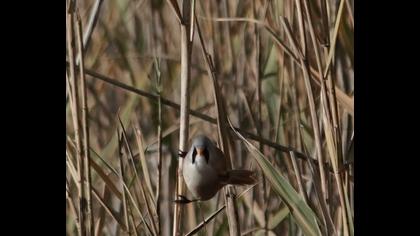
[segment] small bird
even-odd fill
[[[210,139],[203,135],[199,135],[194,138],[190,150],[186,155],[183,164],[183,177],[188,188],[197,200],[204,201],[211,199],[221,188],[228,184],[235,185],[247,185],[255,183],[256,179],[253,177],[254,173],[253,171],[245,170],[227,170],[226,161],[224,154]]]

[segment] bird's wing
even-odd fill
[[[184,158],[183,165],[181,168],[184,168],[184,165],[189,164],[192,162],[192,155],[191,148],[187,153]]]
[[[224,154],[219,148],[215,147],[214,149],[216,153],[217,158],[213,158],[213,165],[214,167],[220,175],[222,175],[226,174],[227,170],[226,162],[226,158]]]

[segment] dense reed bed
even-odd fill
[[[66,235],[346,235],[354,235],[353,175],[354,121],[353,92],[354,83],[353,2],[349,0],[226,1],[126,0],[110,1],[96,0],[74,1],[67,0],[66,21]],[[198,134],[205,134],[216,142],[227,158],[228,166],[234,169],[249,169],[257,172],[258,182],[251,186],[226,186],[211,200],[198,203],[174,204],[178,194],[191,197],[183,181],[179,167],[184,159],[178,157],[179,151],[188,151],[193,137]]]

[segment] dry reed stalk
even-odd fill
[[[95,188],[92,188],[93,194],[99,203],[108,214],[114,221],[118,223],[119,227],[121,227],[123,231],[124,231],[128,233],[128,231],[126,226],[123,221],[122,223],[118,215],[118,214],[113,211],[112,208],[107,205],[105,199],[102,198]],[[98,234],[100,235],[99,232]]]
[[[352,26],[352,29],[354,29],[354,20],[353,13],[351,7],[350,1],[349,0],[345,0],[346,7],[348,14],[351,26]]]
[[[96,0],[93,7],[90,15],[88,24],[86,28],[86,32],[83,35],[83,50],[86,51],[87,51],[89,44],[90,44],[91,36],[96,25],[98,19],[99,13],[100,8],[103,2],[103,0]],[[76,65],[78,66],[80,64],[81,54],[79,53],[76,58]]]
[[[128,188],[127,191],[124,187],[125,183],[125,175],[123,159],[123,149],[122,145],[121,145],[123,141],[122,134],[120,136],[120,132],[118,128],[117,132],[118,138],[118,150],[119,170],[119,175],[120,183],[122,190],[122,198],[123,196],[122,203],[124,220],[123,224],[127,230],[128,235],[132,236],[131,235],[131,230],[129,224],[128,215],[128,211],[127,207],[128,203],[127,198],[127,194]]]
[[[310,74],[308,69],[309,65],[306,56],[306,48],[306,44],[305,40],[302,40],[303,46],[302,44],[299,48],[291,32],[287,19],[283,18],[282,23],[290,42],[298,53],[300,62],[302,66],[302,70],[305,87],[309,104],[312,126],[314,133],[315,144],[320,173],[321,184],[322,194],[325,200],[329,199],[328,198],[327,193],[327,187],[325,171],[324,165],[321,164],[325,162],[323,157],[321,141],[319,123],[316,111],[314,97],[310,82]],[[300,27],[304,27],[303,19],[301,14],[301,17],[298,17]],[[300,1],[296,0],[298,6],[300,5]],[[305,33],[300,37],[305,39]],[[301,33],[304,33],[304,30],[301,30]],[[300,9],[300,7],[297,8]]]
[[[215,218],[220,212],[226,208],[226,204],[225,204],[222,206],[214,212],[212,214],[199,224],[196,227],[186,234],[184,235],[187,236],[191,236],[195,234],[201,230],[207,224]],[[233,200],[237,200],[239,199],[256,186],[259,183],[257,183],[245,190],[239,195]]]
[[[290,152],[290,156],[292,163],[296,178],[298,185],[299,192],[301,195],[303,199],[307,204],[308,200],[308,199],[304,188],[302,182],[303,184],[301,173],[299,168],[297,164],[296,158],[293,152]]]
[[[158,118],[157,137],[158,153],[157,168],[156,191],[156,195],[155,199],[156,203],[157,223],[158,234],[161,235],[161,224],[160,205],[161,201],[162,167],[162,124],[163,126],[162,119],[162,96],[161,98],[162,88],[161,73],[159,60],[155,59],[154,61],[154,65],[157,83],[156,81],[156,88],[158,95]]]
[[[76,227],[78,230],[79,232],[80,228],[80,222],[78,216],[79,215],[76,208],[72,197],[70,193],[69,184],[68,180],[66,178],[66,199],[69,205],[70,210],[73,214]],[[75,181],[77,180],[76,178]]]
[[[308,5],[306,1],[303,1],[303,6],[308,24],[309,31],[312,44],[315,55],[315,58],[319,74],[322,74],[323,68],[322,70],[321,57],[320,52],[319,52],[315,34],[314,25],[312,19],[312,15]],[[329,106],[327,94],[327,88],[326,83],[324,78],[321,81],[321,108],[325,115],[324,119],[331,120],[331,110]],[[334,226],[332,220],[330,211],[324,211],[324,215],[326,215],[327,221],[327,226],[328,230],[332,235],[334,232]],[[326,199],[321,199],[319,200],[323,201]],[[321,209],[327,209],[322,207]],[[322,204],[326,204],[326,202]],[[323,130],[326,131],[326,129]]]
[[[67,28],[67,49],[69,60],[69,67],[71,87],[70,86],[72,105],[72,116],[74,132],[76,143],[76,157],[78,169],[78,189],[79,195],[78,199],[80,227],[79,235],[86,235],[87,230],[87,222],[86,222],[88,218],[87,214],[85,192],[85,187],[84,180],[85,182],[84,159],[82,156],[82,147],[80,131],[79,112],[79,94],[77,82],[77,76],[75,71],[74,56],[74,48],[75,44],[74,33],[74,5],[73,10],[69,10],[67,16]]]
[[[104,207],[101,207],[99,211],[98,216],[97,224],[95,228],[95,236],[100,236],[102,233],[104,225],[105,219],[105,211]],[[104,202],[110,201],[109,200],[110,194],[105,184],[104,186],[103,188],[102,197]],[[93,192],[93,187],[92,190]]]
[[[162,174],[162,107],[161,96],[159,96],[158,103],[158,165],[157,163],[158,172],[156,184],[156,202],[157,210],[156,208],[157,213],[158,229],[158,233],[161,234],[161,217],[160,212],[161,194]]]
[[[206,67],[210,78],[213,84],[213,93],[215,101],[217,112],[218,135],[221,146],[221,151],[225,154],[227,167],[228,169],[232,169],[233,164],[230,156],[228,142],[229,134],[227,131],[227,116],[224,104],[221,99],[220,90],[216,77],[214,68],[211,57],[207,52],[201,33],[201,32],[197,18],[196,20],[196,24],[202,50],[203,57],[206,63]],[[233,201],[234,195],[234,188],[229,185],[225,187],[225,200],[227,207],[227,214],[229,227],[229,231],[231,236],[240,236],[240,225],[238,219],[238,211],[236,203]]]
[[[323,74],[324,78],[328,78],[328,87],[330,102],[330,107],[332,111],[332,126],[330,121],[324,120],[326,127],[331,135],[326,134],[327,140],[327,146],[329,146],[329,149],[332,166],[334,170],[334,175],[337,186],[339,197],[340,204],[342,208],[342,216],[344,232],[345,235],[350,235],[353,227],[352,225],[349,225],[349,218],[352,216],[348,214],[349,211],[347,210],[348,206],[345,201],[344,192],[343,182],[341,174],[339,172],[339,168],[340,160],[342,160],[341,140],[341,136],[338,121],[338,111],[337,106],[335,86],[334,81],[332,78],[331,71],[330,67],[332,66],[338,34],[339,28],[342,22],[345,0],[341,0],[339,6],[334,27],[332,38],[331,45],[329,49],[326,63],[326,67]],[[328,140],[327,138],[332,136],[333,137]]]
[[[89,19],[88,24],[85,31],[87,31],[82,35],[84,35],[83,40],[83,49],[86,51],[90,44],[92,34],[95,27],[97,23],[101,7],[104,1],[105,0],[96,0],[92,9]]]
[[[90,168],[90,151],[89,153],[90,142],[88,114],[87,96],[86,81],[84,70],[84,52],[82,38],[82,25],[80,17],[77,12],[76,19],[76,28],[77,34],[76,34],[79,52],[80,60],[79,73],[80,77],[82,102],[82,118],[83,140],[83,154],[85,174],[87,179],[86,186],[87,214],[89,217],[89,234],[92,236],[94,235],[94,218],[92,202],[92,189],[91,191],[92,180]]]
[[[256,69],[257,95],[257,126],[257,134],[262,137],[263,129],[263,123],[261,114],[262,106],[262,98],[261,91],[262,81],[261,76],[262,78],[261,72],[262,74],[261,62],[262,58],[261,53],[262,44],[261,42],[260,31],[258,25],[254,25],[255,42],[256,56]],[[268,236],[269,206],[268,202],[269,200],[269,188],[266,180],[266,176],[262,175],[262,202],[265,203],[266,208],[264,212],[264,232],[266,236]],[[256,4],[254,1],[253,7],[254,17],[257,19],[264,19],[267,13],[268,5],[268,0],[263,7],[264,8],[258,12],[256,8]],[[259,141],[259,149],[262,154],[264,151],[264,145]]]
[[[184,152],[188,149],[189,123],[189,111],[190,103],[189,84],[191,72],[191,51],[192,41],[190,41],[190,24],[191,26],[190,18],[192,9],[190,0],[182,0],[182,11],[181,34],[181,82],[180,121],[179,144],[179,150]],[[173,233],[174,236],[180,235],[180,228],[182,217],[182,212],[181,204],[174,204]],[[178,158],[178,167],[176,179],[176,185],[175,200],[178,195],[183,195],[184,189],[184,183],[182,175],[182,170],[183,158]]]
[[[183,18],[177,2],[177,0],[166,0],[170,3],[169,4],[174,12],[176,17],[180,24],[184,23],[183,22]]]
[[[145,226],[149,235],[155,235],[147,222],[144,217],[140,210],[140,209],[132,195],[129,190],[128,186],[124,183],[123,182],[123,187],[127,194],[132,205],[134,209],[140,217],[142,222]]]
[[[289,47],[280,39],[271,26],[261,21],[254,19],[245,18],[237,17],[231,18],[212,18],[211,20],[218,22],[226,22],[232,21],[245,22],[250,22],[256,24],[262,25],[267,32],[271,35],[276,43],[283,51],[289,55],[298,66],[302,68],[304,66],[299,59],[299,55],[295,55]],[[354,117],[354,108],[353,99],[342,91],[342,90],[335,86],[334,88],[336,91],[337,101]],[[309,67],[309,71],[311,75],[311,79],[316,83],[316,85],[320,86],[320,82],[323,78],[323,75],[318,73],[317,70],[310,66]],[[204,19],[208,19],[205,16]]]
[[[134,236],[138,236],[137,228],[134,220],[134,216],[132,211],[128,212],[130,213],[130,217],[129,218],[130,224],[133,229]]]
[[[141,166],[144,177],[144,181],[146,184],[147,189],[149,193],[149,195],[152,199],[154,202],[154,198],[152,192],[153,192],[152,188],[150,175],[148,165],[147,167],[147,162],[146,157],[144,151],[144,146],[141,132],[139,124],[139,122],[135,122],[134,128],[134,132],[136,141],[139,151],[138,156],[139,154]],[[138,174],[136,168],[135,170],[134,160],[132,161],[133,168],[135,172],[135,176],[136,175],[138,179],[140,175]],[[133,159],[134,159],[134,154],[129,156]],[[122,122],[120,122],[120,125],[123,126]],[[131,150],[130,148],[130,152],[131,154]],[[138,121],[138,119],[135,120]],[[140,187],[140,182],[139,185]]]
[[[153,218],[152,210],[149,203],[149,200],[145,192],[145,189],[149,189],[145,187],[144,186],[137,171],[136,167],[134,163],[134,156],[129,144],[126,131],[122,121],[121,120],[120,116],[118,114],[118,118],[119,124],[121,128],[122,134],[122,138],[125,144],[126,149],[128,152],[127,159],[131,162],[132,166],[132,168],[134,171],[134,177],[137,183],[140,188],[142,196],[146,206],[146,209],[150,219],[154,235],[158,235],[158,232],[156,223]],[[140,138],[139,137],[138,134],[136,137]],[[148,195],[151,195],[150,191]],[[143,150],[139,150],[140,152]],[[127,191],[129,191],[128,188]]]

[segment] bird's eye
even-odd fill
[[[192,163],[194,164],[197,153],[196,148],[194,148],[192,155]]]
[[[209,162],[209,152],[207,148],[205,148],[203,152],[203,154],[205,158],[207,163]]]

